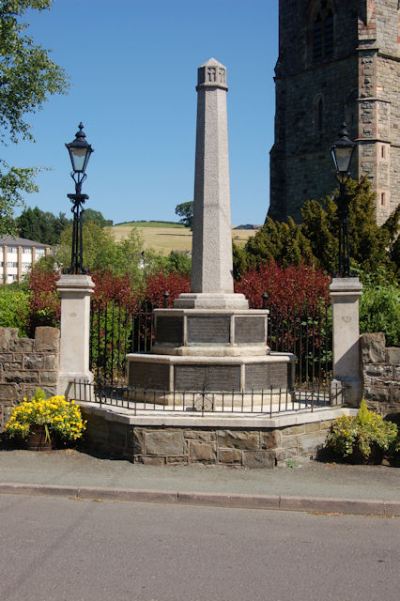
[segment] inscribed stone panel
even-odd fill
[[[265,341],[265,318],[259,316],[255,317],[238,317],[235,318],[235,343],[257,343]]]
[[[240,390],[240,365],[231,365],[223,366],[211,365],[209,366],[195,365],[189,366],[175,366],[175,389],[181,391],[186,390],[191,391],[195,390],[202,391],[224,391]]]
[[[289,381],[290,371],[288,363],[276,364],[270,364],[260,363],[246,365],[246,380],[245,385],[246,391],[267,389],[271,387],[275,389],[280,388],[285,389],[291,386],[291,381]]]
[[[204,316],[188,317],[188,343],[230,343],[230,315],[226,316],[216,316],[208,317]]]
[[[176,344],[180,345],[183,344],[183,317],[176,317],[158,316],[156,323],[156,343],[165,343]]]
[[[129,385],[141,388],[160,390],[166,391],[169,390],[169,365],[163,364],[156,364],[144,362],[129,362]]]

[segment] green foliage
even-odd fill
[[[388,346],[400,346],[400,287],[395,284],[385,283],[377,284],[370,280],[364,287],[360,303],[360,327],[361,333],[372,332],[384,332]]]
[[[105,218],[101,212],[90,208],[84,210],[83,217],[84,223],[93,222],[102,227],[113,226],[113,221]]]
[[[384,453],[388,453],[396,439],[398,432],[397,426],[393,423],[389,421],[384,421],[383,417],[369,410],[365,400],[362,400],[360,406],[357,416],[343,416],[335,420],[327,437],[326,444],[326,449],[333,454],[336,459],[359,463],[382,460]]]
[[[18,328],[19,334],[21,336],[26,336],[28,327],[30,304],[30,293],[19,286],[12,284],[10,285],[4,285],[0,286],[0,327],[9,327]]]
[[[236,275],[273,259],[281,266],[296,265],[303,263],[319,267],[331,274],[336,273],[338,262],[338,236],[339,226],[335,198],[337,190],[333,196],[318,201],[312,200],[305,203],[302,212],[302,224],[297,224],[290,218],[285,222],[279,222],[268,218],[261,230],[247,242],[243,251],[234,249],[234,267]],[[375,199],[368,180],[363,178],[360,182],[348,181],[347,192],[350,198],[349,215],[349,237],[350,253],[353,269],[360,269],[371,273],[383,268],[389,277],[400,271],[400,242],[398,237],[400,210],[395,212],[383,226],[377,226],[375,218]]]
[[[181,217],[180,223],[187,227],[192,228],[193,220],[193,211],[194,205],[193,201],[188,201],[190,202],[185,202],[177,205],[175,209],[175,214]]]
[[[190,275],[191,271],[192,262],[191,258],[190,253],[183,251],[170,251],[172,252],[168,255],[165,267],[168,272],[176,272],[183,275]]]
[[[25,399],[13,409],[10,417],[5,427],[6,432],[10,438],[15,438],[26,439],[33,430],[37,427],[43,427],[46,433],[46,437],[50,442],[52,437],[61,441],[70,442],[78,440],[82,435],[85,429],[86,425],[82,418],[80,407],[73,401],[67,401],[64,396],[54,396],[47,399],[43,390],[37,388],[33,397],[29,400]]]
[[[34,176],[38,173],[38,169],[30,168],[20,168],[12,167],[0,158],[0,235],[9,234],[15,235],[17,232],[17,227],[13,218],[14,209],[23,205],[22,192],[30,193],[38,191],[38,188],[33,181]]]
[[[34,208],[26,208],[16,220],[16,224],[19,236],[45,244],[54,245],[59,244],[60,240],[61,234],[70,222],[64,213],[59,213],[58,217],[49,212],[45,212],[36,207]]]
[[[127,238],[119,242],[115,241],[110,231],[94,222],[90,221],[83,224],[84,264],[85,268],[92,272],[99,272],[106,271],[116,275],[128,275],[131,282],[137,286],[143,279],[143,259],[146,265],[150,270],[152,263],[152,257],[151,252],[143,258],[143,246],[139,231],[134,227]],[[70,225],[62,232],[60,245],[56,252],[56,261],[64,267],[70,265],[72,240],[72,226]]]
[[[4,145],[9,141],[17,143],[19,139],[33,140],[30,124],[26,121],[26,115],[37,112],[43,105],[49,95],[66,92],[67,84],[64,71],[50,59],[48,51],[36,44],[26,32],[28,26],[20,20],[28,10],[42,10],[50,8],[52,0],[0,0],[0,143]],[[38,170],[30,168],[18,168],[10,166],[0,160],[0,234],[16,232],[12,220],[13,209],[22,204],[22,193],[36,191],[36,186],[32,180]]]

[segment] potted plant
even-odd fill
[[[14,408],[5,427],[5,431],[9,437],[24,441],[27,448],[31,450],[49,450],[56,443],[69,443],[74,442],[82,436],[85,428],[85,423],[82,419],[80,408],[74,401],[67,401],[64,396],[60,395],[47,398],[43,390],[37,389],[32,399],[26,399]]]

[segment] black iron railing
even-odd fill
[[[342,406],[344,402],[343,389],[339,383],[330,383],[323,387],[318,384],[292,390],[272,388],[240,392],[236,391],[228,392],[206,391],[201,392],[188,390],[180,391],[166,391],[122,386],[100,385],[76,380],[70,383],[67,396],[80,402],[92,404],[106,408],[109,407],[136,415],[152,413],[173,413],[200,416],[208,416],[216,414],[246,414],[268,416],[298,412],[310,412]]]
[[[92,304],[90,348],[90,368],[98,383],[123,384],[126,380],[126,354],[131,353],[150,353],[154,339],[154,328],[153,307],[147,303],[142,304],[138,309],[132,310],[114,301],[103,305]],[[268,344],[273,351],[288,352],[295,354],[297,358],[296,371],[296,383],[306,385],[318,382],[322,385],[330,380],[332,365],[332,344],[331,335],[332,329],[330,308],[322,304],[320,308],[311,310],[304,306],[301,311],[293,312],[285,316],[271,306],[268,324]]]

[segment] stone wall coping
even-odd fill
[[[333,278],[332,282],[329,288],[331,295],[360,295],[362,291],[363,287],[358,277],[350,277],[348,278]]]
[[[57,289],[64,292],[75,291],[88,291],[91,293],[95,286],[95,285],[92,279],[89,275],[84,275],[63,274],[60,278],[56,283]]]
[[[358,410],[349,408],[337,408],[316,410],[312,412],[298,412],[271,418],[267,416],[255,415],[250,416],[246,415],[214,416],[206,416],[202,417],[182,415],[165,415],[165,411],[159,413],[153,412],[149,415],[132,415],[132,410],[124,410],[119,407],[105,407],[88,402],[76,401],[86,412],[103,417],[107,421],[117,422],[131,425],[155,427],[184,427],[200,429],[205,428],[234,429],[243,428],[256,430],[266,428],[271,429],[314,423],[324,421],[331,421],[343,415],[356,415]]]
[[[215,365],[219,364],[224,365],[234,365],[268,363],[290,363],[295,361],[295,355],[288,353],[272,353],[268,355],[240,356],[226,356],[222,357],[218,356],[193,356],[187,355],[185,356],[175,355],[137,354],[128,354],[126,357],[129,362],[161,363],[171,365],[179,364],[181,363],[185,365],[191,364],[196,365],[202,364],[209,365]]]

